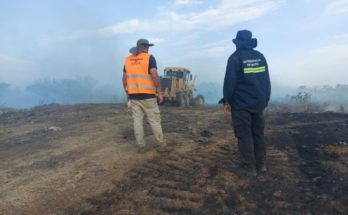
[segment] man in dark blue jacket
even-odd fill
[[[241,156],[242,164],[239,168],[245,170],[248,175],[257,176],[257,170],[263,172],[267,171],[265,163],[266,153],[266,149],[264,137],[264,117],[263,112],[269,101],[271,88],[267,63],[265,57],[259,52],[253,49],[257,46],[257,40],[252,37],[252,33],[247,30],[240,30],[233,42],[236,46],[236,51],[229,57],[224,80],[223,93],[224,112],[231,111],[232,123],[235,135],[238,140],[238,148]]]

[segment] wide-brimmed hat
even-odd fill
[[[252,38],[252,32],[248,30],[241,30],[237,32],[236,38],[232,40],[235,45],[239,48],[255,48],[257,45],[257,40],[256,38]]]
[[[137,45],[136,46],[131,48],[129,51],[131,54],[137,54],[143,51],[143,49],[147,47],[154,46],[154,44],[152,43],[148,43],[150,42],[146,39],[140,39],[137,41]]]
[[[147,47],[151,46],[154,46],[154,44],[150,43],[149,42],[147,39],[140,39],[137,41],[137,45],[138,47],[143,46],[149,46]]]

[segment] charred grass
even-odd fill
[[[223,133],[220,129],[231,129],[221,116],[212,116],[205,122],[200,122],[205,126],[198,135],[208,134],[209,142],[204,144],[199,143],[195,149],[185,153],[178,153],[173,151],[168,154],[157,157],[130,171],[126,180],[117,183],[112,191],[86,200],[90,204],[92,209],[86,210],[66,209],[67,214],[73,211],[83,214],[247,214],[346,214],[348,210],[347,163],[347,152],[346,147],[343,143],[348,139],[347,115],[329,113],[315,114],[284,114],[267,116],[269,120],[267,132],[268,142],[268,165],[269,171],[265,174],[260,174],[255,178],[247,177],[241,173],[234,171],[233,167],[239,162],[235,141],[225,141],[220,139],[232,137]],[[183,116],[186,122],[177,127],[185,128],[184,125],[192,125],[191,118]],[[339,167],[335,169],[325,164],[330,162]],[[179,130],[192,136],[189,130]]]
[[[348,214],[348,115],[329,112],[325,113],[278,113],[270,112],[267,116],[266,136],[268,144],[267,155],[268,172],[254,177],[248,177],[234,168],[239,162],[236,140],[233,136],[230,117],[224,116],[219,107],[187,108],[161,107],[163,132],[170,135],[171,151],[161,154],[150,151],[146,153],[147,158],[137,166],[128,170],[121,180],[114,180],[112,188],[97,195],[92,195],[78,199],[68,207],[61,207],[58,201],[54,208],[47,208],[41,211],[57,214],[150,214],[273,214]],[[102,135],[111,129],[106,126],[102,128],[94,126],[95,121],[100,121],[100,125],[117,126],[120,132],[114,135],[108,134],[111,138],[119,138],[120,145],[134,141],[134,136],[130,127],[129,118],[125,118],[126,113],[118,105],[92,105],[44,107],[28,111],[6,113],[0,116],[0,126],[4,129],[1,138],[0,152],[4,155],[2,160],[11,159],[15,156],[44,149],[59,147],[50,141],[80,135],[87,131],[91,137]],[[90,144],[85,147],[72,148],[66,153],[57,154],[8,170],[17,177],[27,172],[34,171],[38,172],[56,168],[63,168],[66,162],[74,163],[77,158],[85,157],[99,146]],[[44,129],[51,125],[63,127],[64,132],[54,132]],[[93,183],[106,183],[107,181],[88,179]],[[151,134],[149,127],[145,126],[146,136]],[[116,174],[118,169],[108,169]],[[141,156],[128,154],[136,159]],[[109,141],[108,136],[103,139],[106,143]],[[26,125],[25,129],[14,129]],[[41,200],[40,207],[46,202]],[[85,150],[90,145],[90,151]]]

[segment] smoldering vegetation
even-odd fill
[[[118,90],[117,86],[110,84],[102,84],[92,78],[87,76],[88,77],[78,77],[74,79],[43,79],[35,81],[24,88],[19,88],[6,83],[0,83],[0,107],[5,108],[5,107],[20,108],[30,108],[36,106],[51,104],[68,104],[91,103],[109,103],[122,101],[120,94],[117,94]]]
[[[69,104],[92,103],[120,103],[125,102],[125,97],[122,86],[122,81],[120,80],[106,84],[100,83],[91,77],[88,76],[84,77],[78,77],[74,79],[43,79],[35,81],[24,88],[19,88],[7,83],[0,83],[0,106],[2,109],[11,108],[31,108],[37,106],[52,104]],[[339,84],[335,86],[301,86],[297,88],[287,88],[274,83],[272,87],[272,97],[269,105],[278,111],[301,112],[321,112],[325,111],[346,112],[348,108],[348,85],[343,84]],[[222,83],[210,82],[202,82],[195,86],[194,93],[196,95],[200,94],[205,96],[205,103],[208,105],[217,105],[222,95]]]
[[[327,111],[340,112],[347,112],[348,106],[348,85],[341,85],[339,84],[334,87],[326,85],[324,86],[314,86],[316,87],[301,86],[292,94],[287,94],[282,98],[272,100],[271,105],[275,109],[284,111],[299,112],[323,112]]]
[[[287,88],[274,84],[272,87],[272,94],[270,104],[273,110],[284,112],[322,112],[326,111],[343,112],[347,112],[348,106],[348,85],[343,84],[339,84],[335,86],[330,86],[326,85],[322,86],[301,86],[297,88]],[[222,96],[222,85],[220,84],[209,82],[200,83],[197,88],[198,93],[204,95],[207,104],[216,104]]]

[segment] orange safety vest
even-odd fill
[[[149,73],[149,65],[150,55],[146,53],[140,53],[137,55],[130,55],[125,58],[125,67],[127,78],[127,90],[128,94],[155,94],[156,90],[155,85]]]

